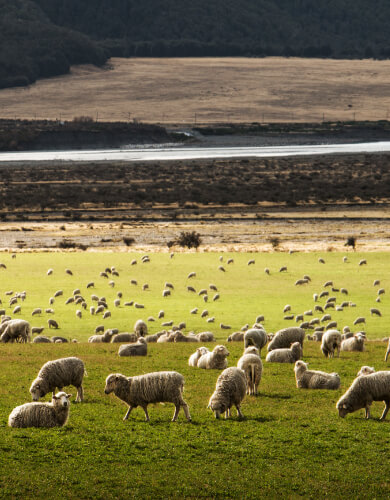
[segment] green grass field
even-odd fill
[[[229,366],[235,365],[242,353],[242,343],[225,343],[228,332],[219,328],[219,322],[231,325],[233,331],[254,322],[257,315],[264,313],[267,332],[296,323],[283,320],[283,306],[289,303],[296,314],[314,307],[312,295],[321,291],[326,280],[333,280],[335,286],[348,288],[348,298],[336,292],[337,302],[352,300],[357,306],[330,313],[340,329],[359,316],[367,317],[366,333],[370,340],[387,336],[389,325],[386,293],[379,305],[375,301],[377,290],[372,284],[374,279],[381,279],[381,286],[387,290],[389,254],[348,254],[349,263],[343,264],[341,254],[223,254],[224,273],[218,270],[220,253],[178,254],[172,259],[166,254],[150,254],[151,263],[141,264],[139,255],[132,253],[22,253],[15,259],[4,253],[0,259],[8,268],[0,270],[0,298],[9,313],[7,291],[27,291],[27,298],[23,303],[21,317],[31,320],[33,326],[46,326],[47,315],[30,317],[34,307],[49,307],[48,299],[60,288],[65,292],[53,305],[60,330],[43,332],[79,339],[79,344],[0,344],[0,498],[263,498],[388,498],[390,494],[390,466],[386,456],[390,421],[378,422],[384,404],[374,402],[371,421],[365,421],[363,409],[340,420],[335,407],[336,401],[351,383],[360,367],[365,364],[381,369],[387,368],[384,358],[386,343],[368,342],[364,353],[341,353],[340,358],[328,360],[323,357],[318,343],[306,341],[303,358],[313,368],[341,374],[341,388],[337,391],[306,391],[296,389],[292,365],[265,364],[258,397],[246,397],[242,406],[244,421],[236,419],[216,421],[206,406],[220,371],[189,368],[186,361],[197,345],[192,344],[150,344],[147,358],[119,358],[115,344],[89,344],[85,342],[98,323],[130,332],[137,318],[157,317],[159,309],[165,309],[165,320],[186,321],[188,330],[210,330],[230,349]],[[49,360],[72,355],[80,357],[86,364],[88,375],[85,379],[85,403],[72,404],[68,425],[57,429],[11,429],[7,427],[8,415],[14,407],[30,400],[29,387],[43,363]],[[109,373],[119,372],[129,376],[159,370],[177,370],[186,377],[184,396],[190,407],[193,423],[187,423],[181,411],[178,423],[171,423],[173,404],[149,405],[151,423],[145,423],[142,409],[135,410],[127,422],[122,421],[127,407],[114,396],[104,394],[104,381]],[[110,307],[113,316],[104,322],[85,311],[81,320],[75,317],[76,306],[63,304],[75,288],[80,288],[89,306],[91,293],[104,296],[111,305],[117,292],[122,291],[123,301],[134,300],[145,305],[144,311],[131,307]],[[209,287],[209,282],[217,285],[221,298],[206,305],[198,295],[185,291],[188,283],[198,289]],[[206,308],[216,318],[214,326],[189,312],[193,307]],[[114,265],[119,273],[113,288],[98,273]],[[161,297],[165,281],[170,281],[176,287],[171,297]],[[293,283],[305,274],[311,275],[311,283],[297,288]],[[369,307],[380,307],[382,318],[370,317]],[[149,323],[151,334],[161,329],[161,321]],[[88,281],[95,281],[95,289],[85,290]],[[282,265],[288,266],[287,274],[277,272]],[[357,266],[361,258],[367,258],[367,266]],[[148,283],[151,290],[142,292],[142,283]],[[190,271],[197,272],[196,278],[186,279]],[[250,258],[255,258],[255,266],[246,266]],[[229,256],[235,258],[232,265],[225,264]],[[54,268],[53,276],[45,275],[48,268]],[[66,267],[72,269],[73,277],[65,274]],[[130,279],[137,279],[138,286],[130,285]],[[269,276],[263,272],[266,266],[272,271]],[[320,256],[326,260],[325,264],[317,263]],[[138,265],[129,265],[134,257]],[[73,386],[68,391],[75,395]]]

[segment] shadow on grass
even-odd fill
[[[282,394],[272,393],[266,394],[268,393],[260,393],[257,397],[269,398],[273,399],[286,400],[293,398],[292,397],[291,395]]]

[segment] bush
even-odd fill
[[[277,237],[270,237],[269,240],[268,240],[274,250],[278,249],[278,248],[280,244],[280,239]]]
[[[135,241],[135,239],[131,237],[124,237],[123,240],[126,246],[131,246]]]
[[[168,242],[168,246],[169,248],[175,245],[178,245],[182,247],[194,248],[197,249],[200,245],[202,240],[200,234],[195,231],[191,231],[193,232],[181,232],[179,236],[176,240],[170,241]]]
[[[351,246],[355,252],[356,248],[356,238],[354,236],[350,236],[349,238],[348,236],[346,243],[345,242],[344,246]]]

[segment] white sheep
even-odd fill
[[[111,374],[106,378],[105,394],[110,394],[112,391],[118,398],[127,403],[129,407],[123,420],[127,420],[133,408],[140,406],[144,409],[146,421],[150,421],[147,409],[148,404],[162,402],[172,402],[175,406],[175,412],[172,421],[176,421],[181,407],[182,407],[188,421],[191,421],[188,405],[184,400],[182,395],[184,386],[184,378],[180,373],[172,371],[166,371],[164,372],[155,372],[132,377],[126,377],[121,374]]]
[[[251,346],[246,348],[242,357],[238,360],[237,367],[244,371],[246,377],[247,385],[247,394],[252,395],[257,395],[258,391],[258,387],[261,380],[262,373],[263,367],[261,359],[259,354],[259,350],[255,346]]]
[[[0,342],[31,342],[31,328],[30,323],[24,320],[20,319],[11,319],[11,320],[3,322],[0,331],[1,335],[0,338]]]
[[[300,342],[302,349],[305,336],[305,332],[304,329],[297,327],[289,327],[278,331],[274,336],[271,342],[269,343],[267,348],[268,352],[278,348],[289,348],[293,342]]]
[[[297,360],[294,369],[297,388],[314,389],[330,389],[335,390],[340,387],[340,376],[336,373],[327,373],[322,371],[308,370],[308,364],[301,360]]]
[[[138,338],[137,334],[135,333],[131,333],[123,332],[113,335],[111,338],[111,343],[133,343],[137,342]]]
[[[237,341],[243,341],[244,339],[245,332],[243,331],[238,331],[236,332],[235,332],[229,336],[228,336],[227,340],[228,342]]]
[[[196,349],[195,353],[194,353],[189,357],[188,364],[189,366],[196,367],[201,356],[210,352],[208,348],[203,346]]]
[[[366,366],[362,366],[358,373],[357,372],[357,377],[364,376],[375,372],[375,368],[373,367]]]
[[[328,330],[323,334],[322,339],[321,349],[325,357],[333,358],[335,350],[337,350],[337,356],[339,357],[340,350],[341,346],[341,333],[337,330]]]
[[[264,330],[252,328],[247,330],[244,335],[244,347],[254,346],[258,348],[259,352],[261,352],[261,349],[267,344],[268,340],[267,334]]]
[[[225,369],[227,366],[227,357],[230,354],[226,347],[222,345],[217,345],[212,352],[207,353],[201,356],[198,362],[198,367],[205,369]]]
[[[146,338],[140,337],[136,343],[128,344],[124,344],[119,347],[118,354],[120,356],[146,356],[147,354],[147,343],[145,339]]]
[[[13,409],[9,416],[8,423],[10,427],[22,428],[33,427],[39,427],[50,428],[65,425],[68,419],[69,413],[70,403],[69,399],[71,395],[64,392],[58,392],[57,394],[52,396],[52,401],[44,403],[38,402],[27,403]]]
[[[134,326],[134,331],[139,337],[143,337],[147,335],[148,331],[148,328],[146,323],[142,320],[137,320]]]
[[[214,342],[215,340],[214,334],[211,332],[201,332],[195,335],[197,339],[201,342]]]
[[[267,354],[265,362],[284,363],[293,363],[298,360],[302,357],[302,348],[300,342],[294,342],[290,348],[282,348],[274,349]]]
[[[54,393],[56,388],[60,390],[64,387],[72,385],[77,389],[76,401],[83,401],[84,393],[82,385],[85,369],[83,361],[75,357],[68,357],[50,361],[49,361],[43,365],[39,372],[37,378],[31,383],[30,392],[34,401],[36,401],[40,398],[45,396],[49,391]]]
[[[233,405],[236,407],[239,418],[243,417],[240,407],[246,393],[246,378],[245,373],[240,369],[235,367],[231,367],[224,370],[219,376],[216,383],[216,387],[214,392],[211,396],[208,405],[214,413],[216,418],[218,418],[224,413],[226,418],[231,415],[231,408]]]
[[[91,343],[99,343],[103,342],[104,343],[110,343],[113,335],[113,331],[111,330],[107,330],[102,334],[101,335],[97,334],[93,335],[88,338],[88,342]],[[95,329],[95,333],[96,331],[98,329]],[[104,331],[104,326],[103,329]]]
[[[365,338],[362,334],[357,334],[353,336],[345,339],[341,342],[341,351],[355,351],[362,352],[364,349],[364,344]]]

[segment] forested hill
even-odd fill
[[[390,18],[390,1],[384,0],[141,0],[0,0],[0,86],[9,86],[33,81],[37,78],[66,72],[71,64],[87,62],[101,64],[112,55],[129,57],[134,56],[260,56],[278,55],[286,56],[350,58],[390,58],[390,42],[388,22]]]

